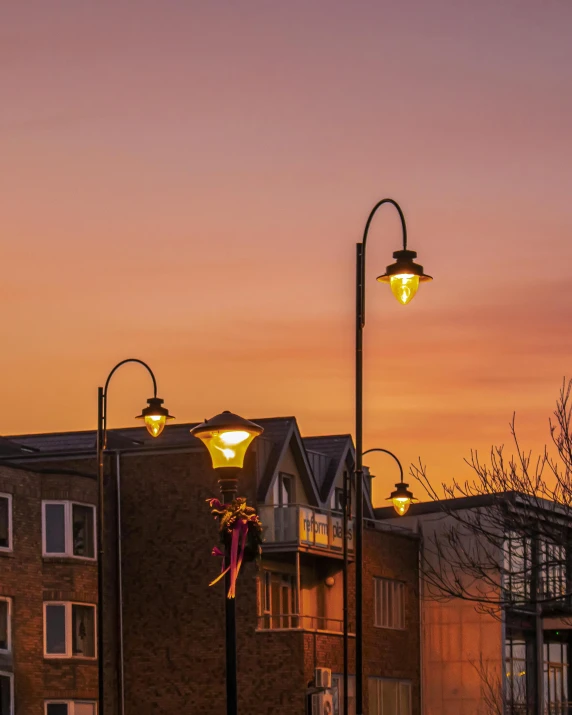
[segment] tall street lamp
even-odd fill
[[[136,418],[143,420],[148,431],[154,437],[159,437],[167,421],[174,418],[163,405],[163,400],[157,397],[157,385],[155,377],[150,367],[143,361],[133,358],[129,358],[118,363],[110,372],[103,387],[98,387],[98,415],[96,448],[97,452],[98,478],[98,506],[97,510],[98,538],[98,593],[97,616],[98,652],[98,691],[99,695],[98,710],[98,715],[104,715],[105,704],[104,699],[105,691],[104,680],[104,588],[104,460],[107,438],[107,403],[109,384],[112,377],[119,368],[128,363],[136,363],[142,365],[147,371],[151,377],[153,385],[153,397],[148,399],[148,404]]]
[[[224,504],[231,504],[237,495],[239,473],[243,466],[245,454],[252,441],[263,432],[263,428],[256,424],[228,411],[226,411],[192,428],[191,433],[205,444],[211,457],[213,469],[217,470],[219,486]],[[237,715],[238,709],[236,638],[236,599],[228,595],[225,599],[225,642],[226,664],[226,691],[227,715]],[[225,595],[229,594],[231,585],[231,569],[225,573]],[[225,545],[225,564],[231,564],[231,546],[228,541]]]
[[[356,327],[355,346],[356,360],[355,379],[355,422],[356,454],[355,477],[356,502],[355,545],[356,574],[356,715],[363,715],[363,479],[362,453],[363,449],[363,331],[365,323],[365,271],[366,243],[370,225],[377,210],[386,203],[393,205],[399,214],[402,226],[403,249],[393,252],[394,263],[388,266],[385,273],[376,279],[381,282],[389,283],[392,291],[399,302],[405,305],[415,296],[420,283],[433,279],[425,274],[422,266],[414,262],[417,253],[407,249],[407,233],[404,215],[399,205],[393,199],[385,198],[377,203],[372,210],[366,222],[362,243],[357,243],[356,282]]]

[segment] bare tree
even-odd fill
[[[566,592],[566,554],[572,533],[572,381],[564,380],[548,427],[552,445],[535,458],[523,449],[517,437],[515,414],[510,424],[514,453],[506,457],[504,445],[492,447],[488,462],[483,462],[475,450],[466,461],[473,471],[474,479],[441,485],[445,499],[433,488],[424,464],[412,465],[410,474],[422,484],[430,498],[439,503],[442,518],[433,520],[432,528],[425,528],[423,569],[427,596],[437,599],[456,597],[474,601],[477,607],[494,613],[506,606],[516,607],[553,602],[571,594]]]

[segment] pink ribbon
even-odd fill
[[[216,584],[230,570],[230,585],[227,597],[234,598],[236,594],[236,582],[242,565],[248,533],[248,523],[253,517],[237,517],[232,528],[232,533],[230,549],[230,564],[226,567],[226,555],[216,545],[212,551],[212,555],[223,557],[221,572],[218,577],[211,582],[209,586]],[[212,513],[219,512],[219,516],[224,513],[225,506],[215,499],[208,500],[211,507],[216,506]]]

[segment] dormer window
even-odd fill
[[[274,503],[278,506],[284,507],[295,503],[295,483],[294,476],[284,473],[279,473],[274,486]]]

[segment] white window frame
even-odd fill
[[[334,710],[333,715],[343,715],[344,687],[344,683],[343,674],[339,673],[332,673],[332,691],[337,690],[337,710],[336,705],[334,701]],[[356,682],[354,674],[348,674],[348,715],[355,715],[356,709]]]
[[[405,583],[397,580],[380,577],[374,577],[374,627],[393,630],[406,630],[405,613]],[[390,614],[389,607],[389,600],[387,596],[390,589],[393,591],[392,598],[392,608]]]
[[[14,715],[14,677],[13,673],[2,671],[0,671],[0,676],[8,677],[10,684],[10,711],[8,715]]]
[[[409,695],[409,713],[406,715],[411,715],[413,710],[412,693],[412,684],[411,680],[402,679],[386,678],[372,676],[368,676],[368,681],[373,681],[375,682],[377,690],[380,683],[395,683],[397,686],[397,694],[398,692],[397,704],[398,712],[401,713],[401,686],[404,685],[408,687]],[[374,714],[373,707],[373,703],[369,702],[369,712],[373,715],[385,715],[382,710],[378,709]],[[379,703],[379,693],[378,695],[378,705]],[[368,683],[368,691],[369,689],[369,682]]]
[[[93,661],[98,659],[98,649],[97,608],[96,604],[71,601],[44,601],[43,606],[43,644],[44,658],[49,659],[62,659],[85,660]],[[94,610],[94,656],[74,655],[72,646],[73,638],[73,630],[72,607],[75,605],[86,607],[92,607]],[[65,606],[65,654],[55,654],[47,652],[47,606]]]
[[[42,500],[42,555],[46,558],[69,558],[87,561],[96,562],[98,550],[97,543],[97,517],[95,505],[78,501],[66,500]],[[93,533],[94,555],[93,557],[77,555],[73,553],[73,505],[87,507],[91,507],[93,514]],[[59,553],[51,552],[47,552],[46,513],[46,505],[64,505],[64,520],[65,552]]]
[[[0,552],[8,553],[13,551],[13,510],[12,495],[7,493],[0,493],[0,498],[4,498],[7,499],[8,505],[8,546],[0,546]]]
[[[45,700],[44,707],[44,711],[45,715],[47,715],[48,711],[48,705],[68,705],[68,715],[75,715],[75,707],[77,704],[82,705],[94,705],[94,714],[97,715],[98,711],[98,705],[97,701],[93,700],[73,700],[55,699]]]
[[[7,602],[7,649],[0,648],[0,654],[5,655],[10,654],[12,650],[12,599],[4,596],[0,596],[0,602]]]

